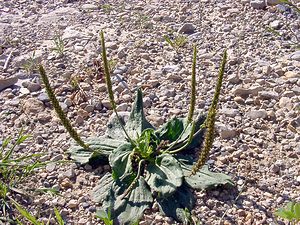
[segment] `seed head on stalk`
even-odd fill
[[[189,123],[192,122],[195,107],[196,97],[196,66],[197,50],[196,45],[194,45],[193,54],[192,74],[191,87],[191,99],[189,112],[188,117],[188,121]]]
[[[226,63],[227,59],[227,51],[225,50],[224,52],[222,61],[221,66],[219,71],[218,80],[213,99],[205,123],[207,130],[205,135],[204,144],[201,150],[201,152],[198,160],[194,166],[193,166],[191,174],[196,174],[202,167],[206,162],[210,152],[214,139],[214,132],[215,128],[214,128],[216,117],[217,107],[219,99],[225,68]]]
[[[134,141],[131,139],[122,123],[120,118],[117,112],[116,108],[116,104],[114,100],[114,96],[113,94],[111,78],[109,68],[109,64],[108,64],[106,51],[105,44],[104,33],[102,30],[100,34],[101,39],[102,53],[102,58],[104,66],[105,79],[108,91],[110,103],[111,103],[112,107],[113,110],[128,140],[132,145],[135,145]]]
[[[44,69],[42,65],[39,66],[39,71],[43,82],[45,86],[47,94],[48,94],[49,98],[50,99],[55,110],[63,125],[66,129],[70,135],[76,142],[77,144],[85,149],[89,149],[88,145],[84,143],[77,132],[72,126],[70,122],[66,116],[65,115],[50,85],[49,80]]]

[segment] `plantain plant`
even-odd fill
[[[109,221],[113,221],[113,224],[130,224],[135,223],[141,219],[145,210],[151,208],[154,202],[158,204],[162,214],[172,217],[178,221],[185,223],[187,216],[195,204],[195,200],[192,190],[203,190],[221,185],[234,185],[229,176],[219,173],[211,172],[205,164],[213,143],[214,125],[219,97],[223,78],[227,55],[225,50],[220,68],[216,91],[211,106],[207,115],[201,114],[194,118],[194,113],[196,98],[196,47],[194,47],[191,92],[191,103],[187,118],[173,118],[157,129],[146,119],[143,110],[142,90],[138,89],[128,120],[124,121],[117,112],[113,94],[103,32],[101,33],[102,56],[109,98],[116,117],[107,126],[106,135],[98,137],[93,137],[82,140],[73,128],[70,128],[70,123],[62,113],[55,97],[48,82],[45,85],[55,108],[67,129],[76,142],[69,148],[70,157],[77,163],[84,164],[95,162],[104,164],[108,160],[111,167],[111,173],[107,173],[99,180],[99,185],[94,188],[92,195],[94,201],[102,204],[102,208],[97,213],[99,218],[104,218],[103,215],[109,215]],[[44,81],[48,81],[44,70],[41,65],[40,70]]]

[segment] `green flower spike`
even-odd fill
[[[85,149],[89,149],[88,145],[85,144],[76,131],[72,126],[70,122],[66,116],[65,115],[53,91],[50,85],[48,78],[44,69],[42,65],[39,66],[39,71],[43,82],[45,86],[47,93],[57,114],[61,121],[63,125],[69,133],[72,138],[76,141],[76,143]]]
[[[227,51],[225,50],[224,52],[220,70],[219,71],[218,81],[217,84],[215,92],[210,109],[209,110],[207,118],[205,124],[207,128],[207,131],[205,137],[204,144],[202,149],[198,160],[192,169],[192,175],[196,174],[202,167],[206,162],[210,152],[210,150],[213,144],[214,138],[214,133],[215,127],[214,129],[215,122],[216,112],[220,94],[223,79],[227,57]]]

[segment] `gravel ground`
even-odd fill
[[[196,44],[198,48],[197,85],[198,90],[197,111],[207,110],[214,91],[218,69],[223,50],[228,48],[229,58],[220,103],[217,126],[217,137],[208,163],[212,169],[231,175],[236,183],[236,190],[218,189],[206,192],[197,192],[197,204],[193,212],[202,224],[276,224],[273,211],[292,199],[300,202],[300,51],[295,48],[300,38],[300,16],[281,5],[264,7],[264,1],[256,0],[192,0],[139,1],[47,0],[22,0],[10,1],[0,0],[0,77],[0,138],[17,134],[21,127],[33,135],[33,140],[19,147],[18,153],[46,153],[42,160],[58,161],[68,159],[65,153],[71,140],[53,110],[37,73],[33,68],[36,61],[44,64],[51,83],[63,108],[74,125],[83,137],[102,135],[105,131],[105,124],[112,113],[103,79],[97,75],[94,61],[100,55],[99,31],[104,29],[109,57],[117,62],[113,73],[114,89],[119,111],[129,111],[136,87],[142,86],[144,91],[145,113],[151,122],[158,126],[174,115],[187,115],[190,91],[189,87],[192,56],[192,44]],[[97,205],[90,200],[89,192],[109,167],[92,168],[88,164],[83,168],[70,162],[65,164],[50,164],[30,178],[23,187],[50,188],[58,189],[63,196],[38,195],[26,202],[30,211],[46,222],[54,206],[58,208],[67,224],[101,224],[94,217]],[[152,211],[147,212],[140,224],[174,224],[173,219],[160,216],[155,206]],[[176,51],[165,42],[163,35],[186,37],[187,44]],[[65,46],[63,56],[54,50],[53,41],[57,36],[62,38]],[[74,89],[74,81],[80,88]],[[268,0],[269,5],[276,2]]]

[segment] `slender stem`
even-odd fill
[[[179,152],[184,149],[192,142],[195,129],[195,122],[192,122],[192,125],[191,132],[188,139],[187,143],[181,147],[172,151],[169,151],[169,154],[174,154]]]
[[[138,170],[137,174],[135,178],[130,185],[125,191],[123,194],[122,199],[124,199],[130,192],[133,188],[134,186],[141,174],[141,170],[142,164],[144,161],[145,160],[141,160],[138,165]]]
[[[195,108],[196,96],[196,68],[197,50],[196,45],[194,45],[193,54],[192,74],[191,85],[191,99],[189,112],[188,117],[188,122],[190,122],[192,121]]]
[[[102,30],[100,34],[101,38],[102,54],[103,63],[104,65],[105,79],[108,91],[110,102],[112,106],[112,108],[125,134],[128,140],[133,145],[135,145],[134,141],[131,139],[122,123],[122,122],[117,112],[116,108],[116,104],[114,98],[111,79],[107,58],[106,50],[105,45],[104,33]]]
[[[89,149],[88,145],[84,143],[77,132],[72,126],[70,122],[66,116],[65,115],[53,91],[50,85],[48,78],[44,69],[42,65],[39,66],[39,71],[43,82],[45,86],[48,96],[52,103],[55,110],[63,125],[69,133],[71,137],[75,140],[77,144],[85,149]]]
[[[219,72],[218,80],[215,92],[210,109],[209,110],[207,118],[205,123],[207,128],[207,132],[206,133],[203,147],[202,147],[200,155],[198,160],[194,166],[193,167],[191,173],[193,175],[199,171],[206,162],[210,152],[210,150],[213,144],[214,138],[214,132],[215,128],[214,127],[216,118],[217,106],[219,99],[225,68],[226,63],[227,59],[227,51],[225,50],[224,52],[222,61],[221,66]]]
[[[189,124],[187,124],[183,131],[180,135],[176,140],[176,141],[171,144],[163,153],[168,152],[177,144],[185,132],[188,127]]]

